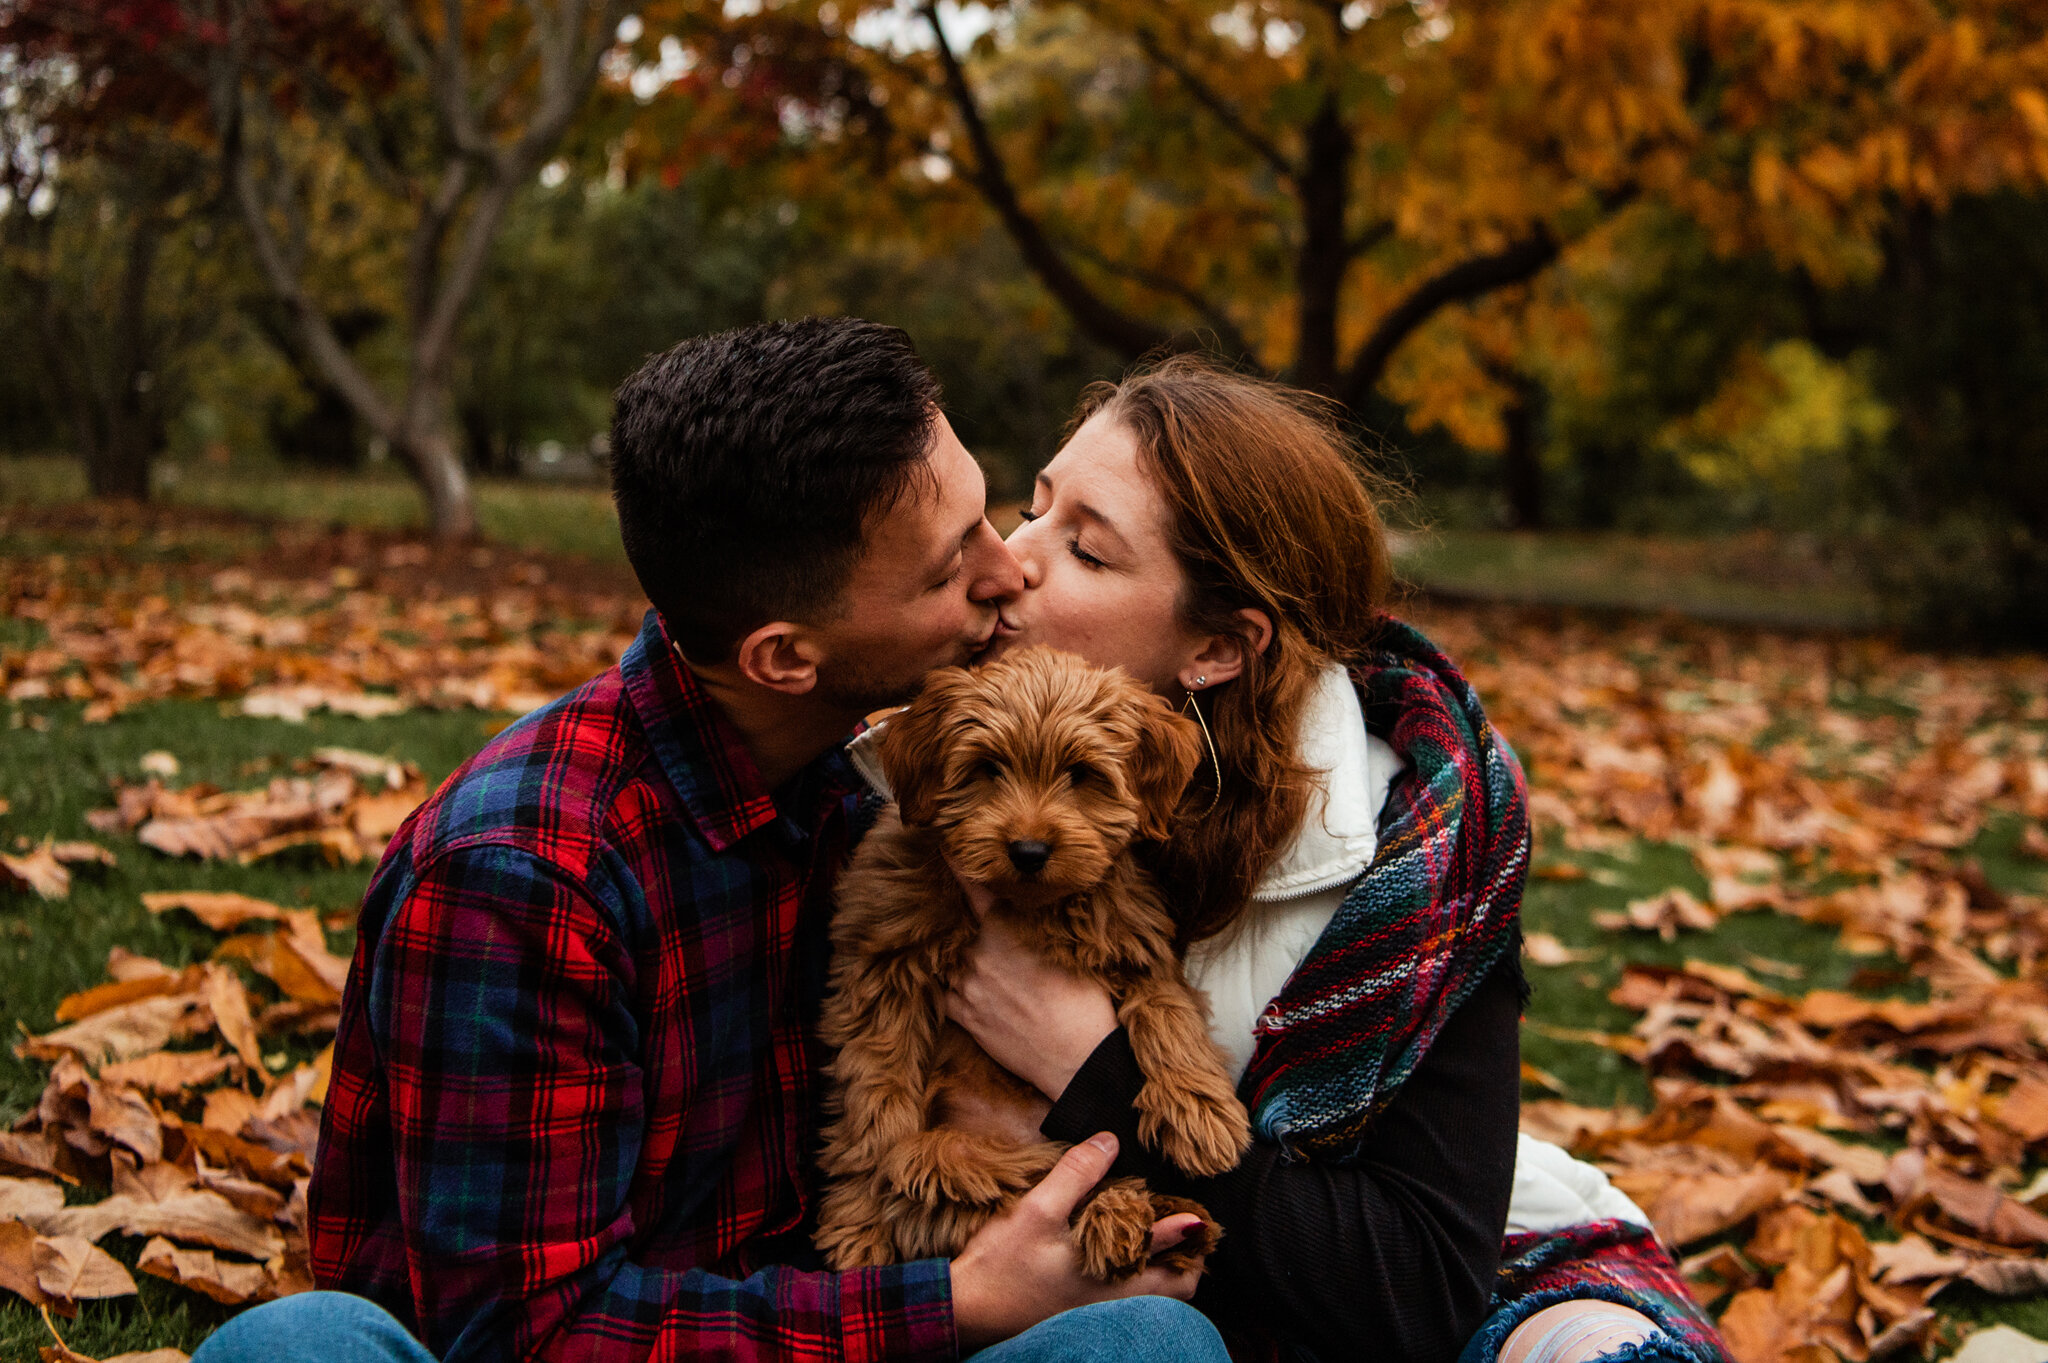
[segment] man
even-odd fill
[[[200,1351],[204,1363],[249,1359],[943,1358],[1003,1339],[1002,1359],[1222,1357],[1217,1336],[1186,1306],[1194,1281],[1155,1270],[1114,1291],[1080,1278],[1065,1232],[1067,1213],[1110,1165],[1115,1139],[1081,1145],[1009,1216],[992,1224],[958,1257],[836,1275],[809,1270],[819,1065],[812,1027],[824,980],[831,878],[844,859],[861,786],[840,748],[862,714],[909,698],[931,668],[968,661],[995,628],[995,601],[1020,587],[1019,569],[985,518],[982,475],[939,411],[936,386],[901,332],[851,319],[764,325],[684,343],[649,362],[618,391],[613,436],[613,488],[625,550],[655,610],[617,667],[508,729],[448,781],[395,837],[366,894],[309,1200],[313,1272],[327,1292],[284,1300],[233,1321]]]

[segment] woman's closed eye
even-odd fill
[[[1099,569],[1107,566],[1104,561],[1089,553],[1081,547],[1079,540],[1075,538],[1068,541],[1068,548],[1072,556],[1090,568]]]

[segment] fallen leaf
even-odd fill
[[[2037,1339],[2007,1325],[1998,1325],[1974,1331],[1948,1363],[2048,1363],[2048,1341]]]
[[[1995,1120],[2031,1144],[2048,1138],[2048,1081],[2036,1074],[2024,1073],[1999,1102]]]
[[[40,1287],[35,1262],[35,1246],[39,1236],[29,1224],[14,1220],[0,1220],[0,1287],[13,1292],[35,1306],[49,1305],[53,1299]]]
[[[1739,1225],[1776,1204],[1792,1189],[1792,1180],[1776,1169],[1758,1168],[1739,1173],[1682,1175],[1669,1179],[1623,1172],[1613,1175],[1613,1183],[1640,1205],[1666,1243],[1680,1248]]]
[[[1564,1093],[1565,1085],[1557,1077],[1525,1060],[1521,1064],[1520,1069],[1521,1081],[1525,1084],[1532,1084],[1554,1093]]]
[[[242,1305],[271,1299],[277,1294],[263,1264],[220,1260],[209,1250],[181,1249],[162,1237],[151,1239],[145,1246],[136,1266],[142,1271],[201,1293],[227,1305]]]
[[[238,1134],[246,1123],[257,1115],[260,1105],[257,1100],[241,1090],[229,1088],[213,1090],[206,1095],[202,1124],[206,1128],[232,1135]]]
[[[281,1232],[242,1211],[218,1193],[194,1187],[154,1201],[132,1193],[115,1194],[97,1203],[69,1207],[48,1219],[51,1234],[79,1235],[93,1242],[116,1230],[135,1236],[161,1236],[180,1243],[195,1243],[267,1260],[283,1250]]]
[[[1703,931],[1712,929],[1718,921],[1716,913],[1687,890],[1676,886],[1659,894],[1631,901],[1622,912],[1595,912],[1591,920],[1598,926],[1611,930],[1654,930],[1665,941],[1674,941],[1680,929]]]
[[[34,1225],[39,1224],[41,1218],[62,1209],[65,1199],[61,1185],[48,1180],[0,1177],[0,1221],[11,1219]]]
[[[70,995],[61,1000],[54,1014],[59,1023],[75,1021],[139,999],[188,992],[198,987],[202,973],[194,967],[181,974],[147,974],[125,980],[117,980]]]
[[[249,1007],[246,989],[232,971],[218,964],[206,967],[206,997],[214,1023],[222,1036],[250,1070],[260,1076],[265,1074],[260,1045]]]
[[[140,900],[151,913],[160,914],[175,909],[184,909],[210,929],[221,932],[232,931],[250,921],[281,921],[286,911],[282,906],[238,893],[189,891],[144,893]]]
[[[158,749],[144,754],[138,761],[138,767],[146,775],[152,775],[167,779],[175,778],[181,770],[179,759],[169,751]]]
[[[1537,966],[1554,967],[1596,959],[1605,954],[1595,949],[1568,949],[1556,935],[1544,932],[1526,932],[1523,938],[1524,955]]]
[[[216,1046],[213,1050],[184,1052],[162,1051],[102,1067],[98,1075],[102,1080],[131,1085],[138,1089],[170,1098],[210,1083],[232,1069],[238,1058],[223,1055]]]
[[[37,1237],[33,1249],[37,1283],[49,1297],[73,1301],[133,1295],[137,1290],[134,1281],[124,1266],[86,1239],[67,1235]]]
[[[165,1048],[170,1042],[202,1034],[213,1021],[205,996],[195,992],[146,998],[113,1007],[41,1036],[26,1038],[15,1046],[15,1055],[52,1062],[65,1054],[74,1054],[92,1065],[107,1060],[125,1060]]]
[[[70,872],[54,854],[52,844],[46,843],[20,855],[0,853],[0,887],[20,892],[31,892],[46,900],[61,900],[67,898],[70,890]]]

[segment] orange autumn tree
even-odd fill
[[[836,38],[840,62],[864,80],[810,100],[793,84],[777,111],[783,127],[855,177],[937,201],[978,200],[1082,333],[1126,357],[1207,343],[1357,407],[1387,385],[1396,354],[1427,331],[1430,375],[1402,383],[1399,396],[1442,411],[1460,395],[1428,393],[1428,384],[1474,387],[1496,405],[1513,402],[1515,352],[1529,336],[1530,285],[1570,252],[1595,249],[1618,216],[1654,203],[1700,223],[1723,253],[1762,251],[1828,285],[1869,274],[1893,214],[2004,186],[2048,183],[2048,5],[2038,0],[1866,0],[1691,0],[1646,6],[1627,0],[1408,0],[1078,0],[942,10],[929,1],[798,0],[754,9],[718,48],[760,64],[804,34]],[[883,124],[891,155],[851,154],[849,127],[871,142]]]

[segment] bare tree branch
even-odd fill
[[[1480,298],[1493,290],[1532,279],[1558,257],[1562,245],[1546,224],[1538,224],[1526,236],[1493,253],[1468,258],[1442,270],[1415,287],[1381,319],[1348,364],[1337,396],[1355,410],[1376,388],[1395,349],[1444,307]]]
[[[948,94],[964,126],[975,159],[966,175],[997,214],[1029,267],[1066,309],[1086,335],[1131,359],[1175,342],[1170,332],[1121,311],[1093,291],[1070,266],[1036,220],[1024,208],[1012,184],[961,65],[941,27],[933,0],[925,0],[921,10],[932,30]]]
[[[1139,25],[1133,36],[1150,61],[1171,73],[1200,105],[1207,110],[1229,131],[1270,166],[1277,175],[1291,184],[1300,174],[1299,167],[1270,139],[1253,127],[1238,109],[1169,50],[1149,27]]]
[[[1083,242],[1069,242],[1066,248],[1105,272],[1179,299],[1204,321],[1215,334],[1220,347],[1231,354],[1241,356],[1254,354],[1253,348],[1233,318],[1219,305],[1199,290],[1167,274],[1133,263],[1116,261]]]

